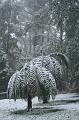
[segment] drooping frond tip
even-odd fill
[[[68,69],[70,62],[70,61],[68,57],[64,54],[60,53],[52,53],[51,52],[50,57],[56,56],[55,55],[61,58],[65,64]]]

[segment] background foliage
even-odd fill
[[[69,57],[70,61],[69,69],[68,70],[64,67],[65,73],[64,77],[63,78],[63,85],[70,89],[68,90],[79,91],[79,87],[78,89],[79,83],[79,1],[77,0],[26,0],[1,0],[0,3],[0,91],[6,91],[7,82],[8,82],[10,77],[16,70],[20,70],[26,61],[27,61],[37,56],[42,55],[41,50],[45,56],[51,53],[58,52],[66,54]],[[67,71],[68,73],[68,77],[66,77],[67,75]],[[64,66],[64,62],[62,65]]]

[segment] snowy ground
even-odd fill
[[[74,93],[72,93],[67,94],[60,94],[56,96],[54,103],[53,103],[52,99],[48,104],[45,104],[39,103],[37,97],[33,99],[33,110],[31,112],[27,112],[26,110],[27,104],[28,103],[23,100],[17,100],[15,103],[14,100],[10,100],[4,99],[6,100],[0,100],[0,120],[49,120],[47,119],[52,120],[79,120],[79,94]]]

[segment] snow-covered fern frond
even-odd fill
[[[42,67],[37,67],[37,77],[39,85],[39,97],[38,95],[39,99],[40,99],[40,98],[44,100],[44,98],[48,100],[50,97],[50,95],[53,95],[51,96],[56,95],[57,91],[56,84],[55,80],[53,76],[46,68]]]
[[[43,99],[44,96],[48,98],[49,98],[50,95],[54,94],[55,91],[56,93],[56,85],[55,80],[51,73],[45,68],[43,67],[38,67],[37,65],[33,65],[31,63],[28,67],[26,64],[26,67],[22,67],[24,68],[12,75],[12,77],[10,79],[10,80],[8,84],[8,92],[9,98],[13,98],[16,99],[18,98],[27,99],[28,94],[31,95],[32,98],[36,96],[38,96],[39,98],[39,96]]]
[[[64,62],[68,69],[68,67],[70,62],[68,57],[64,54],[60,53],[51,53],[50,56],[51,57],[57,56],[61,58]]]
[[[35,58],[32,60],[30,62],[31,65],[34,65],[38,67],[44,67],[51,72],[53,76],[54,76],[56,80],[58,80],[62,78],[63,70],[62,65],[58,62],[59,61],[54,58],[55,57],[50,57],[50,55],[46,55],[48,56],[42,56]]]
[[[11,77],[8,83],[7,91],[8,95],[8,98],[11,99],[14,91],[14,85],[16,77],[19,72],[20,71],[18,71],[14,73]]]

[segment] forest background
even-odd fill
[[[9,79],[14,72],[21,69],[26,62],[34,58],[35,57],[42,55],[41,50],[45,56],[51,53],[62,53],[68,56],[68,57],[70,61],[69,66],[67,69],[64,63],[61,63],[64,69],[65,73],[63,77],[63,80],[61,84],[63,84],[63,89],[65,85],[65,87],[64,91],[73,92],[79,92],[79,0],[0,0],[0,92],[6,91]],[[53,56],[57,59],[61,62],[59,58],[57,56]]]

